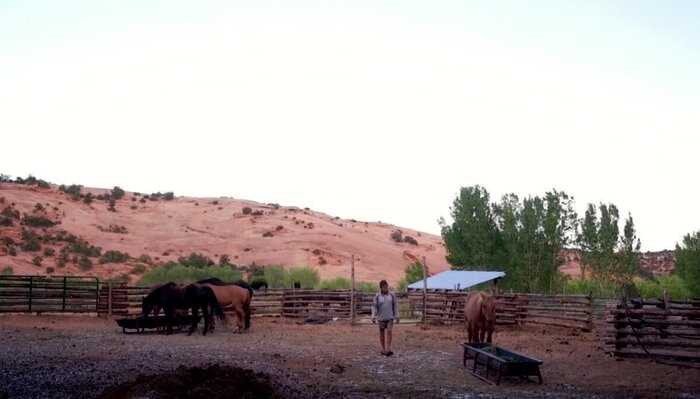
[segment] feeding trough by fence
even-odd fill
[[[162,332],[166,330],[168,324],[166,316],[150,316],[148,317],[126,318],[117,319],[116,322],[122,329],[124,334],[142,333],[146,330],[154,330]],[[179,330],[184,327],[191,325],[194,320],[194,316],[180,316],[176,317],[174,322],[173,327]]]
[[[483,343],[464,343],[463,366],[470,369],[471,374],[484,381],[489,383],[498,385],[503,377],[509,377],[513,376],[527,378],[531,376],[538,377],[539,383],[543,382],[539,366],[544,362],[540,360],[523,355],[494,345]],[[468,360],[472,359],[472,365],[468,368]]]

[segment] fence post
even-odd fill
[[[423,288],[423,299],[422,320],[424,324],[427,322],[427,314],[426,316],[427,308],[427,279],[426,264],[426,260],[424,256],[422,259]]]
[[[32,312],[32,308],[33,282],[33,276],[30,276],[29,281],[29,291],[28,306],[28,310],[30,314]]]
[[[108,316],[111,317],[112,315],[112,303],[113,299],[112,295],[112,285],[111,281],[107,281],[108,287]],[[127,297],[127,314],[128,312],[128,295]]]
[[[355,258],[353,253],[351,256],[351,297],[350,304],[351,310],[350,308],[351,325],[355,324],[356,305],[355,296]]]
[[[63,278],[63,286],[62,305],[62,311],[65,312],[66,306],[67,285],[67,278],[65,275]]]

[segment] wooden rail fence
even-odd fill
[[[30,276],[0,276],[0,313],[51,313],[55,312],[74,313],[97,313],[99,281],[93,277],[64,276],[56,277]]]
[[[497,325],[519,325],[525,323],[552,325],[580,329],[586,331],[590,330],[592,325],[592,302],[590,297],[569,295],[565,296],[522,294],[502,294],[497,297]],[[290,318],[302,318],[315,315],[331,318],[351,319],[351,290],[311,290],[269,289],[255,292],[251,306],[254,317],[271,316],[280,316]],[[149,292],[148,288],[124,286],[113,286],[106,284],[100,289],[98,311],[102,315],[108,314],[120,316],[127,316],[141,314],[141,299]],[[438,321],[446,324],[463,323],[464,319],[463,309],[466,292],[429,292],[426,298],[426,316],[428,321]],[[403,319],[419,319],[422,315],[423,297],[421,292],[397,293],[400,313]],[[354,304],[356,317],[368,317],[371,313],[371,307],[375,293],[355,292]]]
[[[700,362],[700,299],[684,301],[674,301],[666,299],[637,299],[608,305],[606,321],[609,327],[604,336],[604,349],[618,357],[636,357],[687,362]]]

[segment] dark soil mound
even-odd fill
[[[141,397],[156,398],[218,399],[229,398],[284,398],[273,386],[269,377],[265,374],[235,367],[214,365],[187,368],[182,366],[170,373],[154,375],[140,375],[134,380],[105,390],[99,398],[106,399],[129,398]]]

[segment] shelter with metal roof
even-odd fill
[[[441,290],[463,290],[483,283],[501,278],[505,276],[505,272],[479,271],[466,271],[448,270],[427,278],[427,289],[432,290],[440,289]],[[423,280],[408,285],[407,289],[423,289]]]

